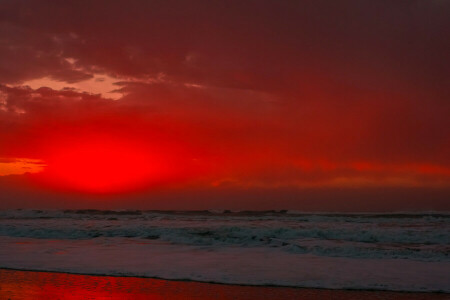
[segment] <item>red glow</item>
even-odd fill
[[[55,144],[49,156],[47,170],[40,176],[46,183],[60,188],[91,193],[114,193],[131,191],[166,182],[184,175],[186,164],[181,162],[180,152],[175,152],[171,145],[151,144],[119,137],[91,136],[76,139],[70,142],[63,142]]]
[[[146,278],[79,275],[60,273],[37,272],[8,270],[0,269],[0,290],[4,299],[123,299],[148,299],[152,300],[169,299],[175,300],[184,299],[216,299],[220,300],[231,299],[308,299],[312,300],[319,299],[347,299],[351,298],[378,299],[424,299],[426,294],[416,293],[403,293],[384,291],[358,291],[315,289],[308,289],[246,286],[215,284],[196,282],[174,281]],[[433,299],[445,299],[446,295],[433,294]]]

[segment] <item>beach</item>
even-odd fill
[[[0,299],[156,299],[224,299],[301,299],[305,300],[312,299],[401,299],[448,299],[450,295],[442,293],[417,293],[378,291],[317,289],[231,285],[203,283],[190,281],[174,281],[148,278],[109,276],[98,276],[49,272],[24,271],[4,269],[0,269]]]
[[[448,243],[449,216],[442,214],[405,214],[401,215],[383,214],[307,214],[295,212],[244,212],[228,213],[216,212],[100,211],[93,210],[70,211],[53,210],[43,211],[21,210],[0,211],[0,269],[27,270],[103,276],[122,276],[198,282],[245,286],[271,286],[326,290],[369,290],[416,293],[450,293]]]

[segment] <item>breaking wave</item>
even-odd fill
[[[450,215],[443,213],[350,214],[311,214],[288,211],[241,212],[221,211],[146,211],[76,210],[52,211],[30,210],[9,210],[0,212],[0,236],[46,239],[71,239],[124,238],[162,241],[181,245],[219,247],[262,247],[277,248],[282,251],[301,254],[312,254],[320,256],[359,258],[378,258],[409,259],[427,261],[450,261]]]

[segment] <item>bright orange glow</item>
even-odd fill
[[[91,136],[89,137],[79,138],[73,141],[54,146],[48,160],[48,166],[41,178],[47,183],[60,188],[91,193],[114,193],[131,191],[167,182],[184,175],[185,165],[181,161],[179,152],[175,153],[171,145],[151,145],[118,137]]]
[[[17,158],[15,159],[10,159],[2,161],[0,158],[0,176],[14,175],[18,175],[28,173],[36,173],[40,172],[44,169],[44,165],[41,160],[21,158]]]

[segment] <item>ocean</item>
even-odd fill
[[[306,287],[315,288],[443,292],[450,293],[450,213],[429,212],[425,213],[308,213],[296,211],[158,211],[125,210],[121,211],[98,210],[0,210],[0,268],[47,271],[102,275],[135,276],[232,284]]]

